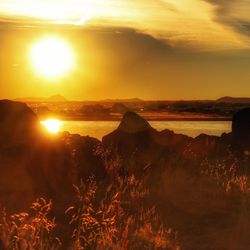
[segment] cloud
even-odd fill
[[[193,53],[193,51],[181,49],[172,45],[173,41],[166,38],[162,38],[150,35],[137,29],[106,26],[63,26],[32,24],[28,29],[25,23],[15,22],[17,23],[6,23],[4,29],[0,28],[1,45],[0,50],[0,67],[4,74],[0,74],[0,82],[5,83],[0,86],[0,95],[6,97],[25,96],[27,92],[34,96],[51,96],[57,91],[66,96],[71,93],[69,98],[76,99],[130,98],[131,94],[146,99],[192,99],[217,98],[221,95],[244,95],[250,91],[249,84],[250,74],[249,70],[250,62],[250,52],[244,51],[235,51],[235,55],[227,53]],[[38,79],[32,68],[27,62],[27,51],[43,34],[61,36],[72,44],[72,48],[78,53],[78,67],[72,76],[55,84],[46,84]]]
[[[204,0],[216,6],[216,20],[222,23],[232,27],[238,32],[245,35],[250,36],[250,1],[248,0],[229,0],[231,1],[225,0]]]
[[[235,15],[225,0],[139,0],[141,1],[130,0],[32,0],[2,0],[0,4],[0,13],[7,15],[9,19],[14,18],[17,16],[27,17],[29,22],[32,23],[30,17],[37,22],[39,18],[43,25],[46,20],[51,23],[60,25],[75,26],[121,27],[134,29],[146,34],[148,34],[158,39],[165,40],[173,46],[199,50],[241,49],[249,46],[242,36],[231,29],[224,28],[226,27],[220,23],[225,23],[229,24],[229,19],[225,21],[222,16],[223,21],[218,22],[214,20],[216,11],[218,20],[220,10],[222,13],[231,12],[225,16]],[[248,21],[244,24],[241,20],[241,29],[249,29]],[[240,13],[238,17],[242,18],[243,14],[247,17],[247,13]],[[247,2],[243,0],[236,0],[242,2]],[[237,2],[233,0],[229,2]]]

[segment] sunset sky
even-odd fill
[[[225,95],[236,96],[250,96],[250,0],[110,0],[0,0],[0,98],[41,97],[60,94],[69,99],[81,100],[86,99],[126,98],[137,97],[144,99],[215,99]],[[62,41],[72,53],[72,67],[64,74],[54,77],[46,77],[38,73],[31,61],[31,51],[41,40],[53,38]]]

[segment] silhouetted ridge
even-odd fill
[[[136,113],[130,111],[125,113],[118,128],[118,130],[123,132],[130,133],[136,133],[141,132],[152,129],[152,128],[148,122]]]
[[[58,94],[56,95],[54,95],[48,98],[48,101],[55,102],[66,102],[67,101],[66,98]]]
[[[29,97],[19,98],[15,99],[15,101],[24,102],[56,102],[54,103],[61,102],[66,102],[68,101],[64,96],[60,95],[54,95],[50,97]]]

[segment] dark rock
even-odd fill
[[[6,249],[1,239],[0,240],[0,250],[5,250]]]
[[[160,170],[166,165],[166,161],[170,162],[169,161],[170,151],[174,159],[175,153],[174,151],[167,142],[167,135],[165,142],[161,134],[161,133],[151,127],[149,123],[144,119],[135,113],[131,112],[127,112],[123,117],[119,126],[117,129],[108,135],[104,136],[102,141],[105,148],[107,148],[120,160],[121,164],[122,173],[132,173],[140,176],[146,173],[144,171],[148,171],[160,174]]]
[[[38,120],[36,116],[29,107],[25,104],[20,102],[16,102],[7,100],[1,100],[0,103],[0,148],[7,147],[15,145],[19,145],[26,144],[33,140],[38,134],[39,128],[40,130],[40,125]]]
[[[39,196],[49,199],[53,199],[56,208],[63,210],[67,204],[71,203],[73,196],[73,183],[78,184],[79,179],[86,179],[92,174],[97,175],[98,179],[104,178],[105,174],[104,166],[100,162],[101,160],[94,153],[95,147],[101,143],[93,138],[85,138],[68,134],[64,134],[56,136],[52,136],[45,134],[36,116],[26,104],[4,100],[0,102],[0,199],[0,203],[3,204],[14,212],[26,208]]]
[[[119,131],[129,133],[134,133],[143,132],[152,129],[152,128],[148,122],[137,114],[133,112],[126,112],[122,119],[120,124],[118,128]]]
[[[109,134],[103,137],[103,140],[102,140],[104,147],[112,152],[114,156],[118,157],[121,162],[121,172],[124,173],[132,172],[141,175],[145,166],[153,164],[152,163],[155,154],[158,149],[154,142],[152,138],[152,134],[155,130],[150,126],[148,122],[134,112],[127,112],[123,117],[119,126],[116,130]]]
[[[71,153],[71,165],[74,169],[73,178],[73,183],[79,183],[79,179],[86,180],[91,176],[94,175],[97,180],[103,180],[106,176],[106,172],[101,152],[102,152],[102,146],[100,141],[94,138],[86,136],[82,136],[75,134],[76,135],[65,134],[63,138],[67,147]]]
[[[185,151],[188,144],[193,141],[193,138],[190,137],[182,134],[177,134],[170,130],[166,129],[162,131],[158,133],[157,133],[155,137],[158,143],[162,145],[172,148],[178,152],[182,154]]]
[[[103,137],[103,145],[117,155],[125,169],[125,172],[130,172],[142,174],[146,168],[159,173],[168,166],[175,166],[178,161],[178,165],[187,164],[187,161],[192,163],[193,166],[207,158],[215,159],[217,157],[225,157],[228,153],[231,136],[230,134],[225,134],[221,137],[202,134],[194,138],[184,135],[175,133],[167,129],[160,132],[152,128],[147,121],[135,113],[131,112],[127,112],[124,116],[118,128],[110,134]]]
[[[205,134],[201,134],[195,138],[194,139],[190,145],[190,150],[197,158],[201,158],[209,156],[212,153],[216,151],[216,148],[218,143],[219,137],[215,136],[210,136]]]
[[[233,116],[232,127],[232,146],[233,150],[240,152],[246,152],[250,151],[250,108],[247,108],[240,110]]]
[[[54,198],[61,201],[67,190],[70,190],[72,185],[69,178],[70,168],[69,164],[70,154],[66,147],[58,138],[46,137],[42,131],[42,127],[38,119],[31,109],[26,104],[7,100],[2,100],[0,103],[0,189],[0,203],[4,204],[15,211],[29,206],[37,197],[41,196],[49,198]]]

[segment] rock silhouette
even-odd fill
[[[196,164],[200,161],[207,157],[213,158],[226,156],[231,135],[224,135],[223,137],[213,136],[202,134],[194,138],[180,134],[176,134],[172,131],[166,129],[160,132],[151,127],[147,121],[135,113],[133,112],[127,112],[123,117],[119,126],[117,129],[108,135],[104,136],[102,141],[104,146],[112,151],[116,152],[120,157],[126,171],[139,173],[141,176],[144,172],[145,166],[147,166],[154,170],[154,172],[160,172],[160,169],[164,169],[164,165],[166,165],[174,159],[179,159],[178,162],[182,162],[184,159],[189,160]]]
[[[152,128],[148,122],[144,119],[135,113],[133,112],[126,112],[123,117],[118,128],[118,131],[127,133],[132,134],[148,131],[153,129]]]
[[[105,170],[94,150],[100,143],[97,139],[66,134],[53,137],[45,133],[36,116],[30,108],[25,104],[18,102],[4,100],[0,102],[0,203],[4,204],[14,211],[25,208],[31,204],[37,197],[41,196],[53,199],[59,205],[69,203],[72,196],[73,188],[72,184],[77,182],[80,179],[86,179],[92,174],[102,177],[105,175]]]
[[[19,102],[15,102],[7,100],[1,100],[0,103],[0,147],[8,148],[8,146],[19,145],[27,144],[37,136],[39,132],[39,122],[36,116],[32,111],[26,104]]]
[[[72,185],[81,179],[86,179],[93,174],[100,180],[105,178],[106,172],[102,156],[95,153],[98,148],[103,148],[103,150],[108,150],[121,161],[121,166],[120,170],[122,174],[132,173],[141,176],[149,171],[154,176],[159,176],[162,171],[164,171],[166,165],[170,165],[175,166],[185,164],[187,165],[187,159],[193,167],[203,158],[212,156],[217,157],[221,152],[225,154],[230,135],[219,137],[203,135],[193,138],[183,135],[176,134],[172,131],[166,129],[160,132],[151,127],[147,121],[132,111],[125,113],[118,128],[110,134],[105,136],[101,142],[93,138],[65,133],[54,138],[51,138],[43,134],[37,117],[27,105],[22,103],[3,100],[0,104],[0,160],[1,178],[0,176],[1,189],[3,193],[7,190],[21,196],[25,193],[29,193],[31,197],[25,196],[30,200],[39,195],[54,197],[59,200],[67,200],[67,196],[71,189]],[[14,179],[11,183],[6,182],[5,179]],[[3,195],[2,198],[6,200],[8,197]],[[16,198],[9,203],[11,204],[15,202]],[[247,129],[241,129],[239,131],[246,131]]]
[[[250,151],[250,108],[246,108],[241,110],[240,110],[234,114],[232,124],[232,148],[236,151],[241,152],[245,152],[247,155]]]
[[[123,117],[120,124],[116,130],[109,134],[103,137],[102,144],[103,142],[104,147],[118,155],[121,161],[122,165],[122,170],[125,173],[135,173],[141,176],[144,172],[145,168],[156,168],[156,163],[158,166],[160,161],[165,161],[165,156],[169,154],[167,154],[167,148],[160,144],[156,141],[155,137],[158,132],[150,126],[150,124],[144,119],[135,113],[133,112],[126,112]]]

